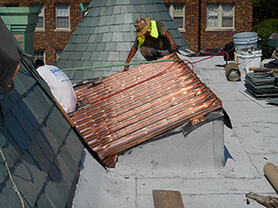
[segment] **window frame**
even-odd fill
[[[207,7],[206,24],[206,31],[234,31],[235,29],[235,4],[233,3],[209,3],[208,5],[207,3]],[[230,27],[223,27],[223,14],[224,8],[223,10],[223,5],[231,5],[233,6],[232,11],[232,26]],[[217,11],[217,27],[210,27],[208,26],[209,10],[209,5],[216,5],[218,6]]]
[[[174,18],[177,17],[182,17],[183,19],[183,27],[181,28],[178,27],[178,30],[181,32],[186,32],[185,27],[185,5],[183,4],[168,4],[167,7],[168,5],[168,9],[169,13],[173,20],[174,22]],[[175,9],[174,6],[180,6],[184,7],[182,8],[183,12],[183,15],[181,16],[177,15],[176,17],[174,14]]]
[[[45,64],[46,60],[45,62],[46,59],[45,50],[34,50],[34,60],[39,59],[37,58],[41,59],[42,58],[40,57],[35,56],[35,53],[38,52],[42,52],[43,54],[42,53],[43,58],[42,59],[44,62]]]
[[[56,32],[59,31],[57,32],[62,31],[71,31],[70,26],[70,5],[68,4],[55,4],[55,29],[54,31]],[[68,27],[57,27],[58,23],[58,17],[65,17],[69,18],[68,19]],[[67,6],[68,8],[68,14],[69,15],[65,16],[60,15],[58,16],[58,6]]]
[[[35,32],[44,32],[45,30],[45,15],[44,4],[39,4],[33,3],[35,4],[31,4],[30,7],[35,8],[40,8],[41,10],[42,11],[38,14],[38,18],[42,18],[43,19],[42,24],[43,22],[43,27],[37,27],[37,26],[36,24]]]

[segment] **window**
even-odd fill
[[[169,13],[170,15],[177,26],[179,30],[184,32],[185,30],[185,9],[184,5],[176,5],[170,4],[172,5],[166,5],[167,9],[168,7]]]
[[[41,59],[45,62],[45,51],[43,50],[35,50],[34,53],[34,60]]]
[[[62,30],[66,30],[69,29],[70,25],[69,10],[69,5],[65,4],[58,4],[55,6],[56,16],[56,29]]]
[[[234,4],[208,4],[207,9],[207,29],[211,29],[215,30],[220,29],[234,29]]]
[[[32,4],[31,6],[32,8],[36,8],[41,9],[41,11],[38,15],[38,21],[36,27],[36,31],[40,30],[44,30],[44,8],[43,4]]]

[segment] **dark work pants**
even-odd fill
[[[165,50],[162,50],[156,49],[151,46],[147,44],[143,44],[140,48],[140,51],[143,57],[148,61],[156,60],[162,57],[170,54],[174,52],[172,50],[169,46],[169,48]]]

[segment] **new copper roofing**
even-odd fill
[[[86,99],[91,103],[87,107],[78,110],[70,116],[77,127],[93,150],[97,152],[100,158],[108,167],[112,167],[115,163],[115,159],[117,154],[140,143],[166,132],[191,120],[193,123],[202,120],[206,114],[222,107],[221,100],[203,83],[200,80],[187,64],[181,61],[175,53],[161,58],[164,59],[174,59],[173,61],[165,62],[160,62],[142,65],[124,72],[119,72],[102,79],[101,83],[96,86],[89,84],[83,86],[76,89],[76,93],[79,101]]]

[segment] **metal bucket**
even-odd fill
[[[229,63],[225,66],[225,70],[227,78],[230,81],[237,81],[241,78],[241,74],[240,69],[239,69],[237,64],[233,63]]]
[[[254,50],[246,49],[241,49],[236,52],[236,56],[235,61],[238,65],[241,72],[244,72],[249,73],[249,68],[256,67],[261,67],[261,62],[262,50],[257,50],[259,49]]]
[[[235,49],[237,52],[237,49],[242,49],[249,48],[254,47],[252,48],[257,48],[257,44],[258,38],[257,33],[253,32],[245,32],[243,33],[238,33],[233,35],[233,41],[235,45]]]

